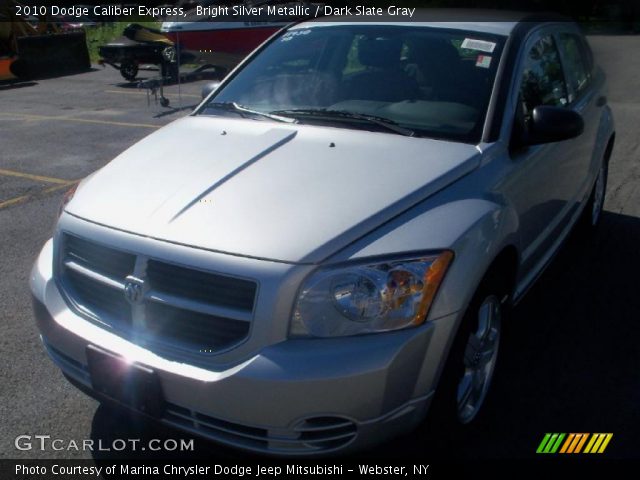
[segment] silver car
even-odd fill
[[[585,234],[598,223],[605,193],[608,163],[615,138],[612,114],[606,102],[604,73],[595,65],[589,45],[574,23],[522,17],[502,22],[303,22],[276,34],[245,60],[189,115],[157,131],[84,180],[66,195],[53,238],[44,245],[31,274],[35,314],[46,351],[70,381],[98,399],[116,402],[171,426],[239,448],[285,456],[320,454],[364,448],[417,426],[433,414],[432,429],[467,429],[479,416],[495,369],[507,308],[522,298],[577,223]]]

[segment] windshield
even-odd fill
[[[285,32],[273,41],[211,97],[197,113],[208,115],[240,115],[258,120],[274,121],[267,114],[293,119],[300,123],[315,123],[345,128],[359,128],[454,140],[472,143],[479,142],[502,48],[504,37],[474,32],[416,26],[370,25],[321,25],[298,27]],[[240,108],[228,108],[229,104]]]

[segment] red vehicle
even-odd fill
[[[193,9],[186,13],[188,21],[168,21],[163,23],[161,29],[173,42],[186,50],[197,52],[209,63],[228,70],[232,68],[248,54],[273,34],[296,20],[306,18],[305,11],[316,11],[311,3],[300,1],[276,3],[278,7],[285,7],[289,15],[277,15],[269,14],[266,1],[249,2],[227,1],[217,1],[215,2],[206,2],[210,8],[219,8],[222,13],[215,17],[216,21],[212,21],[211,10],[201,10]],[[260,14],[255,15],[255,8],[260,8]],[[274,1],[268,4],[274,7]]]

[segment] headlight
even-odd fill
[[[296,336],[334,337],[395,330],[418,325],[423,323],[440,284],[453,257],[453,252],[445,251],[439,254],[415,258],[388,261],[319,270],[306,280],[299,293],[291,322],[290,335]]]

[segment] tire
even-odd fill
[[[596,230],[600,222],[605,198],[608,176],[608,157],[605,157],[598,172],[598,174],[589,198],[580,219],[581,230],[588,234]]]
[[[495,371],[504,322],[507,312],[503,300],[507,295],[508,289],[504,280],[499,275],[489,273],[482,281],[467,309],[450,350],[439,384],[437,388],[426,424],[426,435],[452,439],[471,429],[483,415],[485,405]]]
[[[133,81],[136,79],[139,69],[137,62],[130,60],[126,60],[121,63],[120,72],[123,78],[129,81]]]

